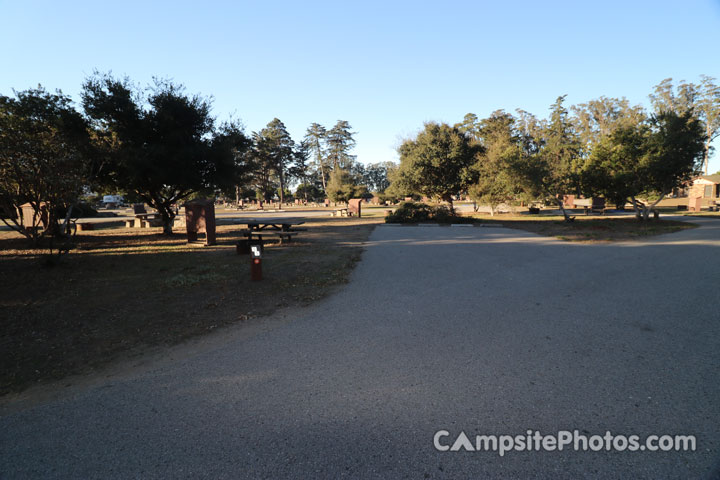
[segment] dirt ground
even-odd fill
[[[282,245],[272,244],[266,247],[263,260],[263,281],[250,282],[250,256],[237,254],[235,246],[243,226],[218,226],[218,246],[206,247],[187,244],[183,229],[170,238],[159,234],[160,229],[137,230],[120,228],[77,233],[76,248],[51,267],[40,251],[27,249],[26,241],[14,232],[0,232],[0,310],[2,314],[2,354],[0,358],[0,395],[73,374],[89,373],[113,361],[141,353],[148,347],[176,344],[188,338],[228,325],[253,321],[280,308],[305,305],[327,295],[344,282],[361,255],[364,242],[380,219],[320,218],[308,220],[306,228],[293,242]]]

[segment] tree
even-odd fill
[[[269,171],[273,173],[279,186],[279,197],[281,205],[284,201],[284,194],[287,184],[287,179],[288,171],[295,158],[295,145],[288,132],[284,124],[278,119],[274,118],[270,123],[255,136],[255,151],[256,159],[266,165]]]
[[[393,180],[398,183],[396,191],[407,190],[431,197],[437,197],[450,203],[451,212],[453,208],[453,196],[465,190],[472,181],[472,173],[470,166],[475,162],[479,147],[474,144],[458,129],[445,124],[431,122],[425,124],[424,130],[418,134],[415,140],[406,140],[399,148],[400,166]]]
[[[16,93],[16,98],[0,96],[0,206],[8,215],[2,219],[9,227],[32,240],[35,245],[41,238],[56,228],[59,211],[65,210],[63,231],[67,232],[68,223],[73,207],[85,186],[89,184],[100,166],[94,162],[88,123],[72,106],[71,99],[59,92],[52,94],[40,87]],[[23,218],[23,212],[20,206],[28,202],[32,207],[33,215],[31,219]],[[31,228],[24,228],[23,224],[31,224]]]
[[[673,112],[667,112],[655,115],[651,119],[645,154],[635,168],[637,180],[636,193],[630,197],[634,207],[646,221],[650,212],[665,196],[689,181],[698,174],[704,146],[704,132],[702,124],[694,115],[691,110],[679,115]],[[656,195],[658,199],[653,203],[641,204],[636,198],[639,194]]]
[[[392,162],[381,162],[377,163],[373,163],[366,165],[364,172],[363,181],[370,191],[377,193],[382,193],[389,187],[390,183],[388,176],[388,171],[397,165]]]
[[[276,193],[279,187],[273,166],[265,153],[260,147],[263,142],[259,132],[253,132],[252,137],[252,146],[248,153],[249,165],[251,169],[251,183],[252,187],[255,191],[256,199],[260,201],[271,201]]]
[[[417,195],[407,180],[408,180],[400,168],[400,164],[393,164],[389,166],[387,176],[389,185],[384,192],[386,198],[396,200]]]
[[[478,116],[473,113],[467,113],[464,117],[462,122],[455,124],[454,127],[458,128],[458,130],[465,134],[470,138],[474,140],[479,140],[481,126],[478,120]]]
[[[364,181],[367,174],[366,168],[364,164],[359,162],[352,162],[347,169],[352,177],[356,180],[357,184],[366,185]]]
[[[592,164],[605,179],[604,186],[608,196],[625,196],[630,198],[639,219],[647,220],[654,207],[668,194],[688,181],[696,174],[701,164],[704,147],[704,129],[702,124],[694,115],[691,109],[681,114],[670,111],[664,111],[651,117],[649,121],[643,124],[621,128],[603,139],[598,145],[592,155]],[[644,202],[640,200],[641,196],[645,198]]]
[[[673,78],[666,78],[661,83],[654,87],[654,93],[649,95],[651,102],[656,113],[671,112],[681,115],[693,109],[698,98],[698,87],[694,84],[681,81],[676,89],[673,85]]]
[[[305,137],[305,141],[309,152],[315,155],[315,164],[317,169],[319,170],[322,181],[323,190],[325,190],[328,170],[325,164],[325,150],[323,146],[327,133],[326,129],[321,124],[313,123],[307,130]]]
[[[592,145],[598,142],[603,136],[608,135],[620,127],[637,124],[645,120],[646,115],[642,106],[631,106],[626,98],[617,99],[602,96],[598,99],[589,101],[572,107],[574,127],[578,134],[583,145],[588,151],[592,149]]]
[[[296,188],[295,196],[305,198],[306,201],[311,200],[315,201],[320,198],[324,197],[324,191],[320,188],[320,186],[314,183],[300,183]]]
[[[703,121],[705,134],[703,160],[703,171],[707,175],[709,166],[709,159],[713,152],[712,143],[720,134],[720,87],[714,83],[714,78],[702,74],[700,85],[681,81],[678,86],[674,87],[671,78],[666,79],[654,88],[656,93],[649,95],[656,113],[671,112],[681,115],[689,111],[693,112],[699,120]]]
[[[310,149],[308,143],[304,140],[297,144],[294,153],[294,160],[289,172],[289,176],[298,180],[301,185],[309,185],[308,178],[309,168],[308,161],[310,154]],[[307,189],[301,190],[306,202],[308,199],[308,192],[311,190]],[[296,192],[296,197],[300,197],[300,193]]]
[[[701,83],[699,97],[696,103],[696,110],[705,124],[705,137],[703,157],[703,171],[707,176],[709,165],[709,159],[713,152],[712,151],[711,143],[720,136],[720,87],[714,83],[714,78],[705,75],[701,75]]]
[[[641,123],[625,125],[601,137],[593,146],[584,174],[586,183],[593,185],[594,191],[612,201],[618,208],[622,208],[631,196],[637,195],[642,186],[638,184],[637,168],[646,152],[647,138],[649,134],[649,128],[646,122]]]
[[[326,192],[330,200],[334,202],[342,202],[347,203],[350,199],[355,197],[362,193],[362,191],[358,189],[357,180],[349,171],[341,168],[337,168],[332,171],[329,179]]]
[[[219,131],[215,127],[215,120],[210,113],[210,103],[198,95],[188,96],[183,87],[167,81],[156,80],[153,86],[145,90],[140,90],[132,86],[128,79],[119,80],[107,75],[96,74],[84,82],[82,98],[86,113],[93,121],[99,136],[115,139],[107,156],[112,166],[106,180],[121,188],[132,191],[159,212],[163,222],[163,233],[171,234],[175,212],[174,205],[195,193],[238,184],[238,179],[245,167],[243,152],[249,145],[240,125],[231,122],[225,124]]]
[[[563,195],[573,193],[579,193],[582,166],[581,143],[570,121],[567,109],[562,105],[566,96],[560,96],[551,107],[550,121],[541,126],[529,119],[529,123],[524,127],[533,138],[523,138],[524,149],[531,153],[523,157],[523,161],[513,166],[513,174],[517,176],[526,195],[539,197],[555,201],[567,222],[572,221],[564,207]]]
[[[480,122],[477,137],[483,148],[478,156],[478,160],[473,166],[477,179],[468,189],[469,196],[475,201],[490,206],[492,216],[497,206],[512,200],[517,196],[519,188],[512,169],[522,156],[522,145],[514,127],[515,120],[513,116],[500,110],[492,113],[490,117]]]
[[[545,128],[545,121],[538,120],[536,116],[528,112],[521,109],[517,109],[516,126],[517,132],[520,138],[523,151],[526,156],[532,156],[538,153],[544,144],[543,135],[543,131]]]
[[[338,120],[334,127],[328,131],[325,137],[327,148],[327,158],[331,163],[333,169],[339,168],[344,169],[349,169],[356,158],[348,152],[352,150],[356,143],[353,136],[356,133],[351,131],[351,125],[346,121],[342,120]]]
[[[629,128],[640,124],[646,120],[646,114],[642,106],[631,106],[625,97],[620,99],[615,98],[599,97],[601,98],[571,107],[575,115],[571,120],[581,142],[581,155],[584,160],[582,167],[579,172],[580,178],[580,190],[586,195],[592,195],[601,194],[622,209],[629,198],[626,194],[626,190],[620,182],[624,181],[622,176],[610,178],[602,174],[601,166],[596,159],[590,159],[592,152],[611,135],[620,128]],[[603,168],[607,167],[613,169],[610,165],[604,164]]]

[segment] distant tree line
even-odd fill
[[[564,195],[603,196],[622,208],[629,200],[640,219],[646,219],[660,200],[707,168],[712,151],[711,143],[720,133],[720,89],[710,77],[703,76],[700,85],[682,82],[674,89],[671,79],[663,80],[650,96],[653,111],[648,112],[640,106],[631,106],[626,99],[604,97],[568,108],[564,104],[565,96],[559,97],[551,107],[549,119],[540,119],[521,109],[514,116],[499,109],[483,120],[471,113],[454,126],[429,122],[416,137],[403,142],[399,148],[400,166],[390,174],[391,182],[388,193],[398,196],[418,194],[451,202],[458,194],[465,194],[475,201],[490,206],[493,213],[499,204],[521,201],[555,203],[569,221],[563,200]]]
[[[182,86],[158,78],[148,88],[140,88],[129,79],[96,72],[84,82],[78,112],[70,97],[60,92],[50,93],[41,86],[9,95],[0,95],[0,216],[7,225],[36,242],[52,230],[42,226],[59,225],[65,229],[80,199],[91,191],[125,194],[128,198],[146,203],[158,211],[163,221],[163,232],[170,234],[179,203],[195,196],[242,198],[283,202],[293,195],[306,201],[319,201],[328,196],[334,201],[346,201],[351,197],[383,191],[388,185],[387,172],[390,164],[361,165],[351,153],[355,145],[354,134],[348,121],[340,120],[329,130],[314,122],[302,140],[294,142],[281,120],[275,118],[259,131],[247,135],[238,121],[219,122],[212,116],[210,101],[200,96],[187,94]],[[31,205],[32,219],[24,219],[20,205]],[[24,228],[29,223],[38,228]]]

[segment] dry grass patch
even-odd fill
[[[114,360],[142,353],[148,346],[167,345],[228,325],[249,321],[271,313],[280,307],[305,305],[325,296],[344,283],[361,254],[364,242],[378,221],[370,219],[311,219],[303,226],[309,229],[291,243],[282,246],[270,244],[265,251],[262,283],[249,280],[249,257],[236,254],[235,243],[240,237],[241,226],[218,226],[218,246],[208,247],[187,245],[183,230],[169,238],[152,231],[120,229],[78,232],[77,248],[51,268],[42,262],[40,252],[26,249],[26,242],[15,233],[0,231],[0,310],[2,314],[2,355],[0,359],[0,394],[21,390],[32,384],[77,373],[87,373]]]
[[[568,241],[591,242],[601,242],[622,241],[675,232],[698,226],[687,222],[660,219],[643,222],[627,216],[606,217],[576,216],[575,221],[571,223],[565,222],[562,216],[539,215],[539,216],[501,214],[493,217],[486,215],[472,215],[482,223],[499,224],[505,227],[529,231],[540,235],[554,237]]]

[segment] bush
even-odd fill
[[[431,208],[423,203],[405,202],[404,201],[396,211],[388,215],[385,218],[386,223],[414,223],[428,221],[431,215]]]
[[[472,223],[473,219],[452,214],[449,208],[446,205],[432,206],[417,202],[403,202],[396,211],[386,216],[385,223],[413,223],[426,222],[449,223]]]

